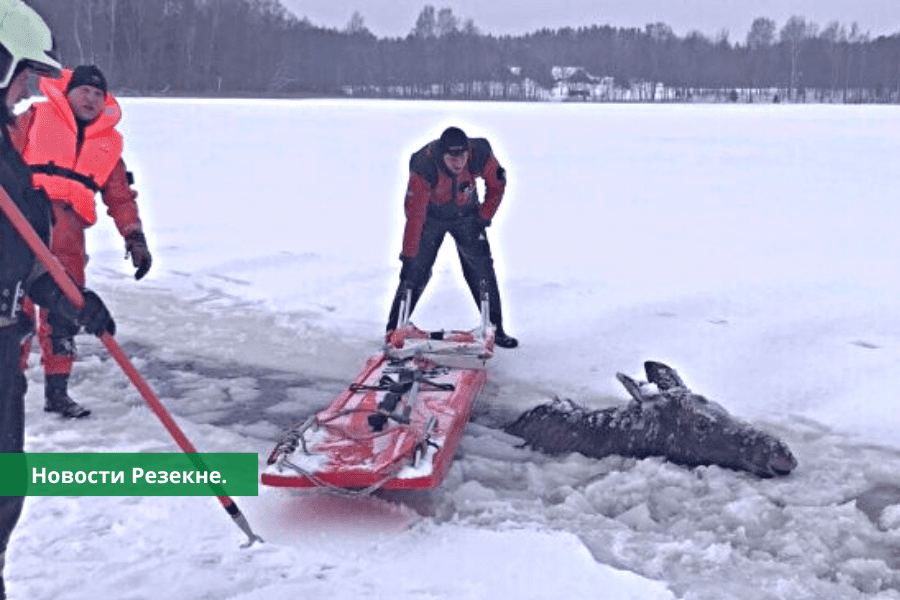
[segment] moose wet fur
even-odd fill
[[[617,377],[634,399],[626,406],[589,411],[570,400],[557,399],[529,410],[504,429],[509,433],[521,437],[533,448],[550,453],[578,452],[590,457],[601,458],[612,454],[640,458],[659,456],[686,466],[715,465],[749,472],[761,477],[787,476],[798,464],[787,445],[779,439],[732,416],[721,406],[688,389],[676,371],[663,363],[648,360],[644,365],[648,382],[642,383],[618,372]]]

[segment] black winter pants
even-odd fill
[[[489,302],[489,321],[498,328],[502,330],[502,314],[499,290],[490,247],[483,222],[478,218],[477,211],[458,218],[445,220],[428,215],[423,226],[418,254],[401,273],[401,279],[390,310],[387,327],[388,332],[398,326],[400,306],[405,296],[407,288],[411,289],[410,316],[432,275],[432,269],[445,236],[448,232],[455,241],[464,277],[477,306],[480,311],[482,282],[485,286]]]
[[[24,400],[26,389],[26,379],[22,371],[20,361],[22,333],[16,326],[0,329],[0,453],[22,453],[24,449]],[[25,498],[18,496],[0,496],[0,567],[11,535],[19,519]]]

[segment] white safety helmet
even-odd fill
[[[47,24],[33,9],[20,0],[0,0],[0,88],[8,87],[19,64],[23,63],[43,76],[60,77],[61,68],[52,34]]]

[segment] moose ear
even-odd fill
[[[642,391],[639,383],[627,375],[617,371],[616,377],[632,397],[635,400],[640,403],[644,402],[646,398]]]
[[[646,374],[649,382],[654,384],[662,391],[678,388],[687,389],[684,383],[678,374],[676,370],[660,362],[652,361],[646,361],[644,364]]]

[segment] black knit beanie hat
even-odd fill
[[[450,154],[456,156],[463,154],[468,150],[468,139],[465,133],[459,127],[449,127],[444,131],[440,137],[439,143],[442,154]]]
[[[107,82],[101,70],[96,65],[82,65],[75,68],[66,90],[67,95],[73,89],[80,86],[87,85],[94,87],[106,93],[107,91]]]

